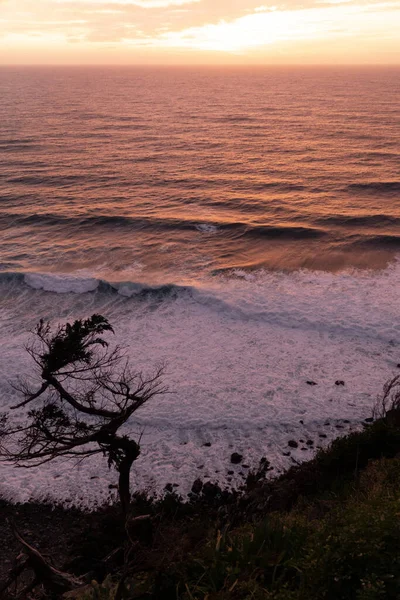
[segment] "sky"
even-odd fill
[[[262,0],[0,0],[0,64],[216,64],[400,64],[400,0],[272,0],[273,4],[262,4]]]

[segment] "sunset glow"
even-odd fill
[[[282,4],[261,5],[260,0],[217,1],[205,0],[40,0],[0,0],[0,64],[136,64],[291,63],[337,63],[398,64],[400,60],[400,0],[381,2],[353,0],[310,0],[305,4],[295,0]]]

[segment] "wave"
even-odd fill
[[[14,292],[10,297],[12,304],[27,312],[27,296],[25,288],[47,293],[28,293],[29,303],[33,310],[60,311],[62,306],[67,307],[69,312],[75,307],[79,310],[104,310],[123,315],[136,313],[130,309],[131,303],[143,303],[144,314],[152,314],[152,318],[172,320],[178,327],[192,327],[192,319],[208,319],[209,310],[222,316],[222,324],[228,317],[234,322],[246,323],[255,322],[297,331],[319,331],[331,336],[346,335],[382,340],[390,344],[399,337],[399,328],[392,315],[398,293],[398,278],[400,263],[398,261],[384,271],[366,273],[362,271],[347,272],[338,275],[308,271],[300,271],[290,274],[262,271],[247,273],[233,270],[217,278],[206,279],[194,285],[165,282],[154,284],[138,281],[108,281],[104,279],[76,274],[17,272],[0,272],[0,286],[8,292],[15,291],[21,302],[16,301]],[[153,310],[171,301],[167,312],[163,309],[156,317]],[[54,299],[51,294],[64,294],[68,296],[62,302]],[[125,300],[130,303],[121,310],[121,300],[125,305]],[[191,309],[182,311],[182,305]],[[72,295],[77,295],[76,303]],[[10,294],[2,293],[5,298]]]
[[[391,194],[400,192],[400,181],[371,181],[373,182],[357,183],[353,183],[348,185],[344,190],[350,192],[355,191],[364,192],[373,194],[377,193],[386,194]]]
[[[127,228],[139,230],[150,229],[154,231],[177,230],[196,230],[203,233],[230,232],[239,236],[243,236],[259,238],[280,238],[288,240],[319,238],[328,234],[325,230],[314,227],[283,225],[254,225],[241,222],[197,222],[193,220],[185,220],[170,218],[136,217],[117,215],[69,216],[62,214],[48,213],[24,215],[20,214],[4,213],[0,217],[0,222],[7,224],[13,224],[47,226],[62,226],[79,228],[112,227]]]
[[[41,290],[61,294],[73,293],[76,294],[84,294],[96,292],[118,294],[125,297],[129,297],[146,298],[151,297],[155,298],[176,297],[181,294],[191,294],[195,288],[191,286],[187,286],[171,283],[164,283],[153,285],[141,282],[128,281],[112,282],[102,279],[94,277],[82,277],[77,275],[52,273],[37,273],[4,271],[0,273],[0,283],[10,284],[25,285],[35,290]]]
[[[352,215],[332,215],[315,219],[313,223],[324,225],[332,225],[366,227],[372,226],[376,227],[391,226],[400,226],[400,217],[397,217],[385,214],[371,214],[362,216]]]
[[[355,243],[358,245],[376,247],[380,248],[400,249],[400,235],[381,234],[383,235],[379,235],[367,236]]]

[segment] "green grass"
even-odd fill
[[[317,494],[312,500],[302,497],[291,511],[274,511],[255,524],[244,524],[236,528],[211,531],[199,546],[181,560],[164,564],[157,572],[143,572],[130,579],[124,598],[172,600],[362,600],[398,600],[400,596],[400,458],[386,459],[372,461],[352,482],[333,492]],[[96,585],[90,593],[86,591],[81,600],[110,600],[114,598],[115,589],[108,580],[105,587]]]
[[[182,504],[176,495],[170,495],[160,502],[153,502],[144,496],[136,499],[136,510],[140,513],[149,512],[155,517],[157,524],[151,544],[136,546],[122,599],[128,600],[400,600],[400,428],[382,419],[364,429],[336,440],[309,462],[293,468],[279,478],[267,481],[254,475],[244,496],[222,497],[208,505],[206,498],[200,498],[196,504]],[[115,600],[118,579],[109,576],[102,585],[94,583],[81,593],[77,600]]]

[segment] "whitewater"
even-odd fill
[[[256,467],[261,457],[266,456],[277,473],[297,462],[310,458],[317,446],[324,446],[337,436],[360,426],[363,419],[370,417],[373,405],[386,380],[398,371],[400,328],[398,317],[398,300],[400,289],[400,260],[378,272],[355,270],[337,274],[306,271],[283,273],[237,271],[193,284],[148,286],[132,281],[108,283],[87,275],[5,274],[0,278],[1,301],[0,324],[2,355],[0,375],[2,411],[16,401],[16,393],[11,384],[22,373],[31,374],[32,366],[24,348],[37,318],[45,318],[54,323],[89,315],[95,312],[105,315],[115,327],[115,337],[109,341],[125,347],[133,368],[149,373],[163,363],[166,367],[164,381],[170,392],[163,397],[156,398],[137,413],[127,432],[141,439],[142,454],[132,469],[133,488],[161,492],[167,483],[175,484],[178,492],[186,494],[197,476],[231,486],[239,485],[249,468]],[[48,499],[86,506],[110,501],[114,496],[115,472],[108,470],[105,459],[95,458],[82,463],[58,462],[35,469],[25,470],[2,465],[1,496],[17,501]],[[232,452],[243,454],[245,467],[229,463]],[[300,442],[297,450],[287,447],[291,439]],[[335,385],[336,380],[344,380],[345,386]],[[310,440],[315,441],[312,449],[305,444]]]

